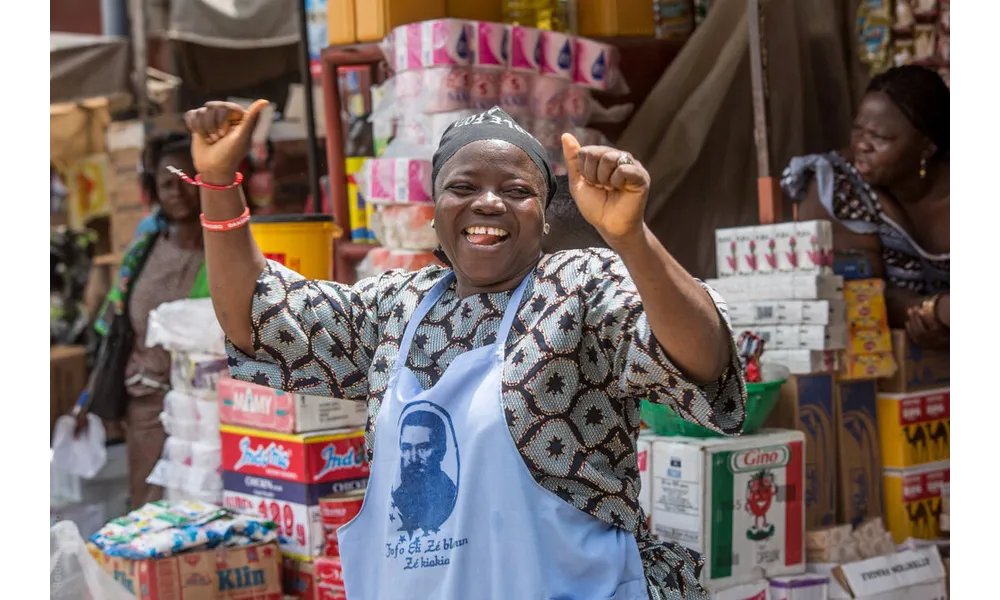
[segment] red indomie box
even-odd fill
[[[331,431],[296,434],[283,434],[222,425],[221,429],[222,459],[222,470],[231,472],[309,484],[348,480],[368,477],[370,470],[364,452],[364,430]]]

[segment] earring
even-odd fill
[[[430,226],[433,230],[435,226],[435,221],[433,218],[430,223]]]
[[[546,222],[546,223],[543,224],[543,235],[545,235],[549,234],[550,230],[550,224]]]
[[[921,161],[920,166],[920,170],[919,174],[921,179],[925,179],[927,174],[926,169],[926,158],[922,158]]]

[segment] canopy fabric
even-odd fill
[[[236,49],[263,48],[297,44],[300,39],[298,27],[298,0],[170,0],[167,36],[171,39],[214,47]]]
[[[669,251],[695,276],[712,277],[715,273],[714,229],[758,223],[757,178],[747,21],[747,0],[714,0],[708,16],[658,82],[617,143],[640,160],[651,173],[652,187],[647,208],[647,222]],[[791,158],[797,155],[840,148],[848,141],[853,114],[868,77],[856,53],[853,29],[858,0],[763,0],[769,95],[771,174],[778,177]]]
[[[129,66],[130,62],[128,40],[123,37],[112,37],[70,33],[50,32],[50,103],[73,102],[81,99],[112,96],[129,92]]]

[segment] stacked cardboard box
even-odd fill
[[[844,380],[885,378],[893,375],[897,371],[892,349],[885,298],[885,282],[880,279],[847,280],[844,285],[844,294],[847,310],[848,332],[848,342],[842,363],[842,376]]]
[[[883,463],[884,513],[888,527],[899,544],[909,538],[924,539],[936,539],[940,532],[938,518],[941,511],[941,488],[949,482],[950,432],[950,394],[948,389],[927,391],[899,394],[881,394],[878,398],[878,421]]]
[[[832,274],[832,229],[829,221],[811,221],[716,230],[718,278],[709,281],[729,303],[731,320],[737,332],[748,330],[765,340],[764,361],[782,364],[795,374],[835,371],[838,367],[836,351],[846,348],[848,337],[845,306],[843,300],[843,278]]]
[[[941,511],[939,519],[939,525],[942,532],[946,534],[950,533],[950,483],[942,485],[941,496]]]
[[[837,524],[857,524],[868,519],[881,517],[883,504],[882,475],[883,469],[877,417],[877,382],[872,380],[838,382],[835,395],[836,447]]]
[[[661,539],[679,544],[702,554],[707,562],[701,576],[703,585],[719,598],[749,598],[766,597],[766,584],[762,584],[761,577],[798,574],[805,570],[804,532],[805,528],[804,483],[805,437],[800,431],[766,430],[756,434],[733,438],[696,439],[655,436],[642,438],[649,444],[649,486],[641,490],[651,508],[652,531]]]
[[[219,411],[221,423],[224,503],[227,507],[264,516],[279,525],[281,549],[284,555],[285,591],[305,600],[342,597],[344,592],[335,537],[324,526],[323,512],[335,513],[346,523],[343,508],[363,497],[369,471],[364,449],[364,424],[367,412],[363,403],[293,394],[230,379],[219,382]]]

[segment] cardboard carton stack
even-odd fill
[[[267,517],[278,525],[281,549],[285,557],[284,570],[285,591],[305,600],[342,598],[344,593],[334,527],[324,526],[324,512],[328,513],[327,521],[339,519],[344,523],[358,513],[347,514],[356,505],[359,511],[369,472],[364,446],[364,424],[367,412],[365,404],[336,399],[291,394],[231,379],[225,379],[219,382],[218,404],[221,423],[224,503],[226,507]]]
[[[942,485],[941,496],[941,511],[939,521],[940,530],[946,535],[950,533],[950,483]]]
[[[901,543],[909,538],[924,539],[936,539],[940,537],[941,490],[950,480],[950,394],[948,389],[937,390],[897,394],[880,394],[878,398],[878,422],[883,464],[884,512],[886,522],[897,543]]]
[[[832,228],[830,222],[821,220],[716,230],[718,278],[709,281],[729,303],[731,322],[737,332],[749,330],[766,341],[763,361],[785,365],[794,375],[836,371],[838,367],[837,352],[847,347],[848,335],[842,277],[832,275]]]
[[[841,379],[846,380],[869,379],[891,377],[897,369],[892,350],[892,342],[888,323],[884,280],[878,279],[845,280],[844,293],[847,312],[848,330],[848,342],[841,365]]]

